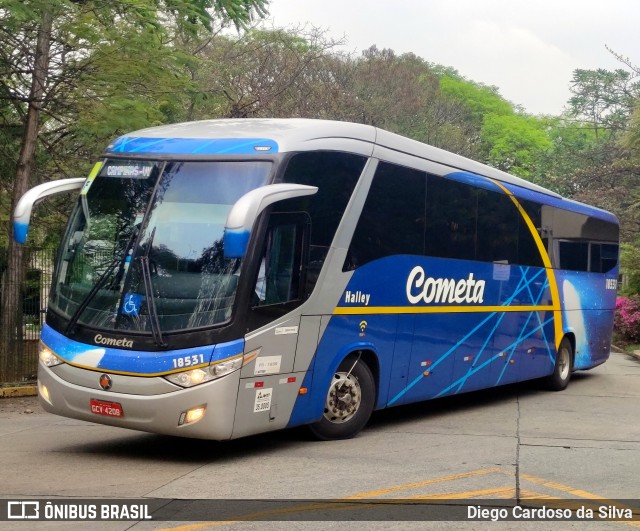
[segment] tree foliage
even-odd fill
[[[481,130],[481,136],[486,152],[486,158],[488,163],[502,170],[516,174],[523,177],[535,179],[539,164],[539,158],[552,148],[552,143],[540,120],[535,118],[514,114],[501,115],[493,113],[489,113],[484,116],[483,124]]]
[[[596,137],[604,133],[610,137],[626,130],[629,118],[635,102],[640,94],[640,83],[634,81],[631,73],[623,69],[608,71],[603,69],[591,70],[578,69],[574,71],[570,87],[572,95],[569,101],[570,108],[569,113],[572,117],[577,118],[589,124],[593,127]]]
[[[0,0],[0,138],[6,138],[8,149],[1,153],[0,165],[13,179],[3,179],[2,186],[10,200],[4,199],[2,206],[9,202],[9,213],[30,185],[36,184],[46,174],[49,178],[67,174],[71,167],[83,171],[96,154],[96,143],[132,127],[161,123],[164,119],[162,101],[173,105],[171,95],[182,91],[185,78],[180,71],[180,52],[172,43],[178,36],[212,32],[216,20],[243,28],[257,16],[265,15],[267,0],[116,0],[109,2],[98,0]],[[21,347],[20,296],[23,250],[9,238],[0,309],[0,380],[11,371],[12,355]],[[8,212],[3,218],[9,233]]]

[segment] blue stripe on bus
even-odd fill
[[[379,363],[377,408],[408,403],[545,376],[552,373],[555,362],[554,312],[549,309],[534,310],[537,305],[550,299],[549,281],[544,268],[511,266],[507,277],[504,271],[495,271],[499,279],[492,278],[492,265],[467,261],[405,256],[381,259],[365,265],[355,271],[337,306],[354,310],[344,315],[336,312],[332,317],[319,343],[313,365],[313,384],[304,399],[298,399],[291,416],[289,426],[315,421],[322,417],[326,390],[334,372],[346,354],[360,350],[366,340]],[[564,271],[555,271],[559,290],[563,333],[574,333],[576,338],[575,369],[586,369],[604,362],[609,356],[610,333],[615,309],[616,291],[602,289],[608,279],[616,278],[617,268],[605,274]],[[471,272],[476,280],[486,280],[485,304],[502,307],[504,311],[471,312],[472,304],[463,303],[459,312],[451,312],[451,305],[426,313],[409,313],[415,307],[407,302],[406,285],[408,273],[417,265],[422,266],[428,276],[465,280]],[[395,314],[371,313],[371,305],[399,310]],[[508,308],[514,305],[524,309],[509,313]]]
[[[244,339],[237,340],[220,344],[158,352],[128,350],[81,343],[65,337],[47,325],[42,328],[41,337],[43,343],[62,359],[72,365],[93,370],[139,376],[153,376],[162,375],[189,369],[193,365],[199,366],[226,359],[243,354],[244,346]]]
[[[16,222],[15,220],[13,223],[13,237],[16,242],[22,244],[26,242],[29,227],[29,223]]]
[[[370,343],[380,365],[377,408],[396,405],[518,381],[523,370],[532,375],[543,376],[553,371],[553,362],[547,353],[555,351],[554,340],[553,313],[546,303],[552,298],[545,268],[497,265],[467,261],[411,256],[396,256],[374,261],[361,267],[354,272],[320,341],[314,363],[313,385],[308,396],[297,402],[290,420],[290,426],[318,420],[322,415],[326,390],[333,373],[346,353],[360,350],[363,341]],[[469,279],[471,274],[475,280],[485,282],[482,304],[441,302],[409,304],[407,292],[412,292],[407,285],[410,272],[418,265],[423,268],[426,277],[459,280]],[[397,314],[372,313],[372,307],[392,308]],[[416,307],[431,311],[413,314]],[[510,363],[517,351],[519,363]],[[350,312],[343,315],[338,310],[348,308]],[[492,310],[483,311],[476,306],[486,306]],[[361,321],[366,321],[366,327],[361,331]],[[519,307],[518,311],[510,311],[509,307]]]
[[[594,217],[613,223],[618,224],[618,220],[614,214],[583,203],[525,188],[518,185],[500,181],[501,184],[519,198],[536,202],[554,207],[579,213],[587,216]],[[454,180],[479,188],[500,192],[500,189],[492,180],[480,175],[469,172],[457,171],[445,175],[445,177]]]
[[[234,155],[261,154],[270,154],[278,152],[278,144],[274,140],[261,138],[222,138],[218,139],[202,138],[151,138],[122,136],[109,145],[106,151],[113,153],[139,153],[162,154],[194,154],[217,155],[230,154]]]
[[[477,188],[481,188],[496,192],[502,193],[502,190],[494,182],[487,178],[473,173],[460,171],[447,174],[445,177],[454,180],[473,186]]]

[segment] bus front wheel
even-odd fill
[[[375,394],[375,383],[369,366],[358,358],[350,357],[344,360],[334,375],[328,389],[322,419],[308,427],[315,437],[321,440],[335,440],[352,438],[362,430],[368,421],[374,408]]]
[[[548,389],[555,391],[560,391],[566,388],[570,379],[573,366],[573,349],[571,343],[568,338],[562,338],[556,357],[554,372],[546,378],[546,384]]]

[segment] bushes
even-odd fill
[[[635,342],[640,342],[640,295],[633,295],[629,297],[618,297],[616,301],[616,311],[614,321],[614,328],[624,339]]]

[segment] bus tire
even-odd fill
[[[323,417],[317,422],[308,426],[311,432],[318,440],[336,440],[352,438],[360,432],[367,423],[373,411],[375,402],[375,384],[373,376],[367,364],[361,360],[350,357],[344,360],[334,375],[328,389],[325,404]]]
[[[569,382],[573,368],[573,350],[572,345],[568,338],[564,337],[561,342],[557,354],[553,373],[545,379],[546,386],[549,390],[558,391],[564,390],[567,386]]]

